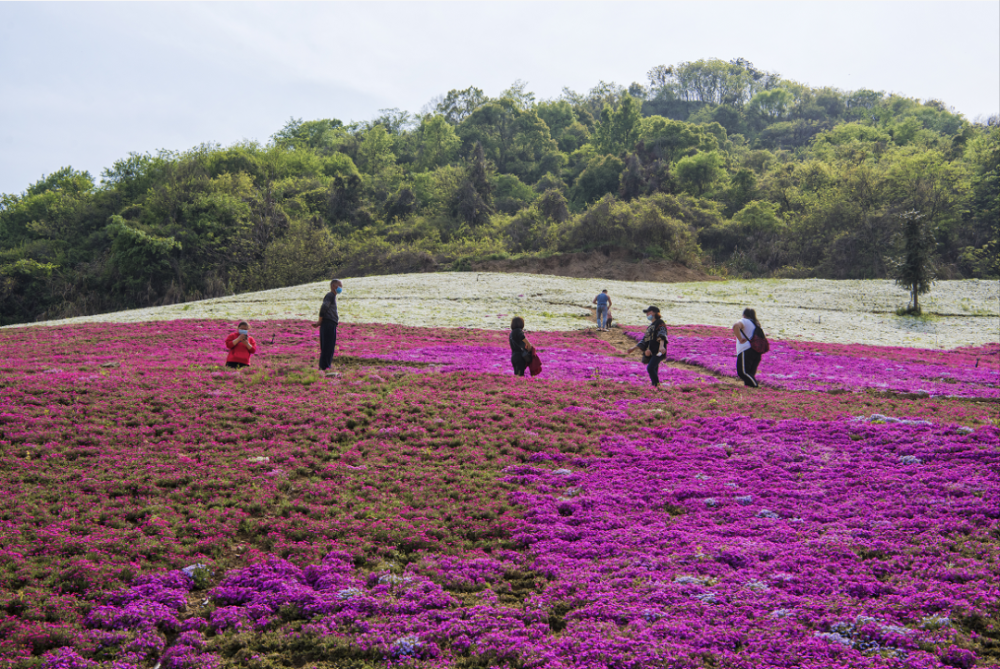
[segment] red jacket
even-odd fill
[[[256,352],[256,344],[255,340],[251,335],[248,339],[251,348],[248,350],[242,341],[237,344],[233,341],[238,337],[240,333],[236,332],[229,335],[225,341],[225,345],[230,350],[226,362],[235,362],[250,365],[250,355]]]

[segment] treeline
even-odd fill
[[[1000,277],[1000,130],[996,117],[973,124],[935,100],[924,102],[880,92],[808,87],[738,61],[705,60],[651,69],[646,85],[621,86],[602,82],[584,95],[567,89],[559,99],[540,101],[519,81],[494,99],[475,88],[449,91],[415,115],[394,108],[367,122],[292,119],[265,144],[204,145],[183,153],[132,154],[102,172],[100,181],[69,167],[53,172],[21,193],[0,195],[0,324],[168,303],[290,285],[326,277],[466,268],[470,261],[522,254],[624,250],[636,258],[661,258],[731,276],[878,278],[891,276],[904,251],[904,221],[918,218],[938,277]]]

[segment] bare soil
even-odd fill
[[[483,261],[471,264],[472,271],[491,272],[520,273],[561,276],[575,278],[601,278],[611,280],[660,282],[669,283],[722,280],[699,269],[655,259],[638,259],[625,252],[590,252],[586,253],[569,253],[543,258],[527,258]]]

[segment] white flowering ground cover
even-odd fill
[[[569,330],[593,327],[589,309],[593,297],[606,287],[613,300],[612,315],[623,325],[644,325],[642,309],[653,303],[661,308],[668,324],[732,325],[744,307],[753,307],[772,338],[928,348],[949,348],[1000,342],[1000,284],[992,280],[939,281],[921,301],[925,318],[897,317],[894,309],[907,304],[907,293],[890,281],[776,280],[743,280],[664,284],[502,273],[433,273],[347,278],[339,304],[342,321],[360,323],[395,323],[400,325],[506,329],[513,314],[524,316],[529,330]],[[89,322],[135,322],[186,319],[314,319],[328,284],[322,282],[188,303],[45,322],[49,325]]]

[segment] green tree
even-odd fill
[[[593,157],[575,181],[572,189],[573,199],[581,203],[589,203],[599,199],[607,194],[617,192],[619,185],[620,176],[624,168],[623,160],[611,155]]]
[[[389,166],[394,164],[396,160],[393,150],[393,140],[383,126],[377,125],[366,133],[359,149],[359,166],[366,174],[373,175],[377,174]]]
[[[708,152],[701,152],[680,159],[676,164],[675,172],[685,189],[697,196],[701,196],[725,175],[722,158],[716,150]]]
[[[460,123],[477,109],[490,100],[481,89],[473,87],[462,90],[451,89],[447,94],[435,107],[435,111],[446,119],[451,124],[456,125]]]
[[[493,191],[488,166],[482,146],[477,143],[474,147],[464,181],[458,190],[454,210],[455,216],[470,226],[481,226],[488,222],[490,216],[493,212]]]
[[[931,255],[934,248],[934,240],[923,221],[924,216],[915,210],[904,213],[900,217],[903,221],[903,257],[896,267],[894,273],[895,283],[910,291],[910,304],[907,309],[908,313],[921,314],[918,300],[918,296],[929,292],[934,280],[934,268],[931,262]]]
[[[415,165],[418,170],[429,170],[447,164],[455,157],[461,145],[461,140],[456,133],[452,125],[441,115],[427,116],[422,119],[419,131],[419,147],[417,160]]]
[[[614,110],[607,104],[601,112],[601,119],[594,134],[592,141],[598,153],[614,155],[632,150],[639,137],[642,119],[639,103],[630,95],[626,93],[622,98],[620,103]]]
[[[652,116],[642,120],[638,136],[646,151],[656,158],[674,162],[685,156],[692,155],[700,151],[707,152],[716,151],[719,147],[718,139],[707,131],[705,127],[684,122],[671,120],[660,116]]]
[[[559,167],[545,162],[546,156],[558,153],[558,146],[551,138],[548,127],[534,110],[522,110],[517,100],[509,98],[502,98],[480,106],[459,125],[458,133],[468,148],[477,143],[481,145],[486,157],[494,162],[499,172],[515,174],[525,180],[534,182],[541,174]]]
[[[292,117],[285,126],[271,137],[272,141],[279,146],[297,149],[309,149],[327,152],[334,151],[345,138],[346,130],[343,123],[338,119],[333,118],[305,121]]]

